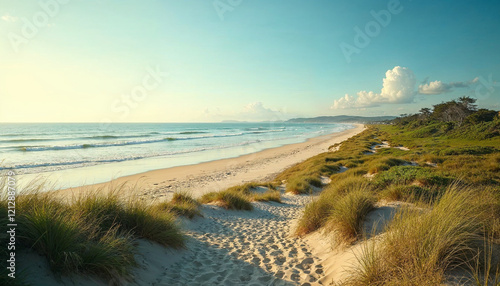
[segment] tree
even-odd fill
[[[430,108],[421,108],[420,111],[419,111],[424,118],[429,118],[432,113]]]
[[[462,105],[466,110],[471,111],[476,111],[477,109],[477,105],[474,104],[477,100],[473,98],[467,96],[463,96],[458,99],[459,100],[458,103]]]
[[[458,102],[454,100],[435,105],[433,106],[434,110],[432,115],[434,119],[445,122],[456,122],[460,126],[464,121],[466,117],[473,113],[476,108],[474,104],[476,100],[472,98],[468,97],[461,97]]]

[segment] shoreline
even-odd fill
[[[199,197],[205,193],[213,191],[219,191],[237,185],[253,181],[263,181],[270,180],[285,169],[323,152],[328,151],[328,147],[334,144],[339,143],[359,133],[365,129],[364,124],[354,124],[355,128],[336,133],[311,138],[304,142],[291,144],[262,150],[257,152],[236,157],[216,160],[195,164],[159,169],[121,177],[105,182],[57,190],[53,192],[64,197],[78,195],[83,192],[99,189],[107,192],[114,186],[124,185],[121,195],[125,197],[136,196],[143,200],[169,199],[177,191],[187,191],[195,197]],[[134,187],[138,184],[138,188]]]

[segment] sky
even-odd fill
[[[500,1],[428,1],[394,0],[382,1],[216,0],[193,0],[189,1],[157,0],[0,0],[0,122],[216,122],[222,120],[284,120],[295,117],[308,117],[330,115],[355,115],[370,116],[415,113],[421,108],[463,96],[475,97],[480,107],[500,110]]]

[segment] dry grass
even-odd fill
[[[267,190],[266,192],[262,193],[254,193],[252,196],[252,200],[255,201],[272,201],[276,202],[281,203],[281,195],[279,191],[275,190]]]
[[[367,214],[374,208],[375,198],[370,192],[365,189],[361,189],[348,193],[333,203],[333,210],[331,214],[328,218],[327,224],[329,229],[335,232],[336,241],[341,244],[350,244],[356,241],[362,234],[364,220]]]
[[[311,232],[323,227],[328,220],[332,218],[332,214],[336,212],[338,208],[344,211],[346,210],[343,204],[348,202],[352,197],[345,199],[348,195],[353,193],[357,194],[361,191],[368,193],[371,188],[371,186],[366,179],[358,177],[351,176],[337,181],[333,182],[322,191],[318,198],[307,205],[300,219],[296,230],[296,234],[303,235]],[[338,213],[340,221],[342,216],[340,212]]]
[[[461,187],[454,185],[447,190],[433,209],[426,211],[404,209],[397,214],[389,226],[383,239],[377,247],[360,256],[361,266],[351,278],[348,284],[353,285],[378,285],[437,285],[445,280],[444,275],[446,271],[462,266],[477,255],[477,241],[481,239],[484,222],[483,207],[473,203],[476,199],[475,191],[469,187]]]
[[[185,192],[175,192],[171,201],[154,204],[153,207],[157,210],[161,212],[171,212],[179,216],[183,216],[192,219],[196,216],[203,216],[199,209],[200,203],[195,199],[189,193]]]
[[[157,212],[150,206],[137,201],[126,201],[118,199],[119,186],[109,192],[101,189],[88,192],[72,200],[60,200],[51,193],[43,192],[49,188],[41,181],[34,181],[21,193],[17,193],[16,204],[18,227],[19,246],[27,249],[31,249],[46,257],[51,268],[54,272],[66,274],[80,273],[93,274],[112,280],[121,277],[127,277],[131,268],[136,265],[134,256],[135,248],[133,241],[136,237],[144,237],[169,247],[182,247],[184,243],[184,237],[174,220],[174,216],[169,212]],[[5,196],[0,196],[0,209],[6,207],[7,201]],[[1,193],[6,193],[6,186],[4,176],[0,182]],[[22,284],[22,280],[18,280],[17,284]],[[98,195],[101,193],[108,193],[108,195]]]
[[[235,191],[225,190],[226,191],[208,193],[204,195],[200,198],[200,202],[204,204],[207,203],[215,203],[222,207],[227,209],[240,210],[253,210],[253,206],[246,196]]]
[[[242,210],[252,210],[253,208],[251,201],[270,201],[281,202],[281,193],[276,189],[276,185],[273,183],[262,183],[252,182],[241,185],[235,186],[219,192],[211,192],[204,195],[200,198],[200,202],[204,204],[209,203],[215,203],[227,209]],[[255,191],[258,188],[263,188],[268,189],[263,193]]]

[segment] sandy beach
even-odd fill
[[[136,196],[144,200],[159,200],[170,199],[173,193],[177,191],[187,191],[195,197],[199,197],[205,193],[213,191],[219,191],[229,187],[249,182],[256,182],[270,180],[285,169],[320,153],[326,152],[331,145],[341,142],[364,130],[364,125],[355,123],[355,128],[340,132],[313,138],[301,143],[286,145],[281,147],[273,148],[235,158],[219,160],[193,165],[176,167],[151,171],[134,175],[121,177],[106,183],[84,186],[56,191],[61,195],[66,196],[77,195],[82,192],[98,188],[107,189],[107,186],[125,184],[132,188],[123,188],[128,191],[121,195],[128,196]],[[137,184],[136,189],[132,187]]]

